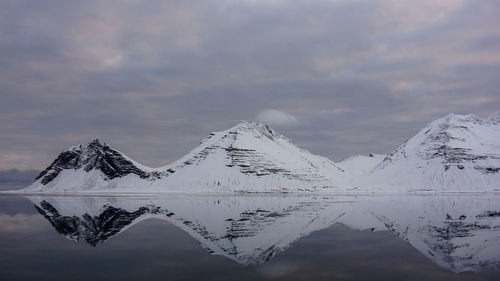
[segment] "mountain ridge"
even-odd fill
[[[73,146],[61,153],[37,178],[36,182],[20,192],[197,192],[395,192],[445,191],[455,192],[500,191],[500,114],[496,113],[483,119],[473,114],[465,115],[449,114],[430,123],[389,155],[354,156],[337,163],[299,148],[290,140],[267,125],[259,122],[242,122],[226,130],[212,133],[195,148],[179,159],[170,164],[156,168],[146,167],[106,144],[102,144],[96,139],[86,145]]]
[[[345,172],[330,159],[315,155],[298,147],[287,138],[273,130],[270,126],[259,122],[248,122],[244,121],[227,130],[212,133],[195,148],[173,163],[157,168],[151,168],[136,162],[117,150],[95,140],[86,145],[73,146],[61,153],[40,175],[35,183],[29,189],[33,191],[51,190],[56,192],[77,191],[98,191],[101,186],[105,190],[114,191],[126,189],[131,190],[135,187],[147,186],[142,190],[169,191],[184,191],[178,187],[188,188],[192,191],[211,191],[214,186],[218,192],[230,191],[253,192],[279,192],[313,190],[336,184],[337,177],[344,186],[349,183],[342,178],[337,176]]]

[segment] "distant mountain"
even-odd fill
[[[24,191],[61,192],[121,192],[125,191],[134,192],[262,192],[290,192],[313,191],[349,186],[346,173],[333,162],[323,157],[314,155],[296,146],[288,139],[264,124],[257,122],[251,123],[243,122],[225,131],[213,133],[196,148],[186,155],[172,164],[158,168],[149,168],[134,161],[120,152],[96,140],[85,146],[74,146],[63,152],[39,175],[36,182]]]
[[[227,130],[213,133],[196,148],[172,164],[157,168],[152,168],[139,164],[120,152],[95,140],[84,146],[79,145],[62,152],[38,177],[35,183],[20,192],[157,192],[206,193],[241,192],[351,192],[475,192],[500,191],[500,113],[482,119],[474,115],[462,115],[450,114],[431,123],[389,155],[372,154],[368,156],[361,155],[350,157],[339,163],[335,163],[326,158],[312,154],[296,146],[288,139],[264,124],[243,122]]]
[[[373,169],[370,175],[360,180],[359,185],[371,187],[375,190],[389,189],[402,191],[406,190],[461,191],[500,191],[500,114],[497,113],[487,118],[481,118],[474,115],[462,115],[450,114],[431,123],[389,155]]]
[[[0,171],[0,183],[32,183],[40,172],[41,171],[35,170],[26,170],[10,169],[8,170],[4,170]]]

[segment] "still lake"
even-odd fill
[[[238,196],[157,196],[129,197],[57,196],[24,196],[0,195],[0,279],[5,280],[284,280],[500,280],[500,196],[487,194],[467,195],[322,196],[246,195]]]

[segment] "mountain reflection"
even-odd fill
[[[500,262],[500,199],[495,196],[373,196],[369,197],[331,196],[174,196],[151,198],[108,197],[29,197],[37,209],[53,226],[59,233],[72,240],[84,241],[90,245],[95,246],[124,231],[131,226],[145,219],[154,218],[165,220],[177,226],[199,241],[211,253],[224,256],[244,265],[264,263],[287,248],[295,241],[315,231],[324,229],[336,223],[341,223],[354,230],[390,231],[408,243],[437,264],[456,272],[477,271],[489,266],[498,266]]]

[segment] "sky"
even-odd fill
[[[0,169],[44,169],[63,149],[98,138],[143,164],[154,167],[171,163],[195,147],[211,132],[230,128],[242,120],[263,120],[303,148],[334,160],[340,160],[353,154],[389,153],[431,121],[451,112],[462,114],[472,113],[484,117],[500,110],[500,0],[430,0],[408,1],[386,0],[260,0],[140,1],[2,0],[0,7]]]

